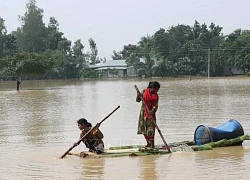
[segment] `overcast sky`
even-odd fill
[[[50,17],[55,17],[60,23],[59,27],[66,37],[73,42],[77,39],[81,39],[86,51],[89,50],[88,39],[92,38],[96,41],[99,52],[99,57],[105,57],[110,60],[113,50],[121,51],[124,45],[131,44],[136,44],[142,36],[151,35],[161,28],[167,29],[173,25],[183,24],[192,26],[195,20],[201,23],[205,23],[208,25],[212,22],[223,27],[223,33],[228,34],[239,28],[244,29],[250,29],[250,21],[249,19],[250,13],[249,9],[250,5],[250,0],[37,0],[37,5],[44,10],[44,21],[46,26]],[[25,5],[29,0],[0,0],[0,16],[4,19],[9,33],[21,25],[18,19],[18,15],[24,15],[26,10]]]

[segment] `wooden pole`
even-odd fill
[[[95,129],[96,126],[95,126],[92,128],[82,137],[71,147],[60,157],[63,158],[73,149],[73,148],[77,146],[77,144],[79,144],[93,129]],[[101,121],[100,122],[99,124],[103,123],[107,118],[113,114],[116,110],[120,108],[120,106],[119,106],[116,108],[108,115]]]

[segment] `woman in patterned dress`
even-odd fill
[[[156,120],[156,116],[155,114],[158,108],[158,102],[159,98],[157,93],[160,88],[160,86],[159,82],[155,81],[151,81],[153,82],[149,82],[149,84],[147,88],[140,93],[137,93],[136,101],[139,102],[143,99],[145,101],[142,104],[139,117],[138,128],[137,134],[143,134],[145,139],[147,142],[146,148],[147,147],[154,148],[155,125]],[[146,107],[144,106],[147,106],[149,111],[150,112],[148,112]]]

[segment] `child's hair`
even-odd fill
[[[159,89],[160,87],[160,83],[156,81],[150,81],[148,85],[148,88]]]
[[[82,118],[78,120],[77,123],[83,125],[84,124],[88,127],[92,127],[92,124],[88,122],[85,118]]]

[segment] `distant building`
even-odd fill
[[[129,66],[127,65],[126,60],[107,60],[106,62],[97,64],[95,65],[90,65],[90,68],[101,72],[103,77],[105,78],[116,77],[136,76],[138,76],[137,75],[133,66]]]

